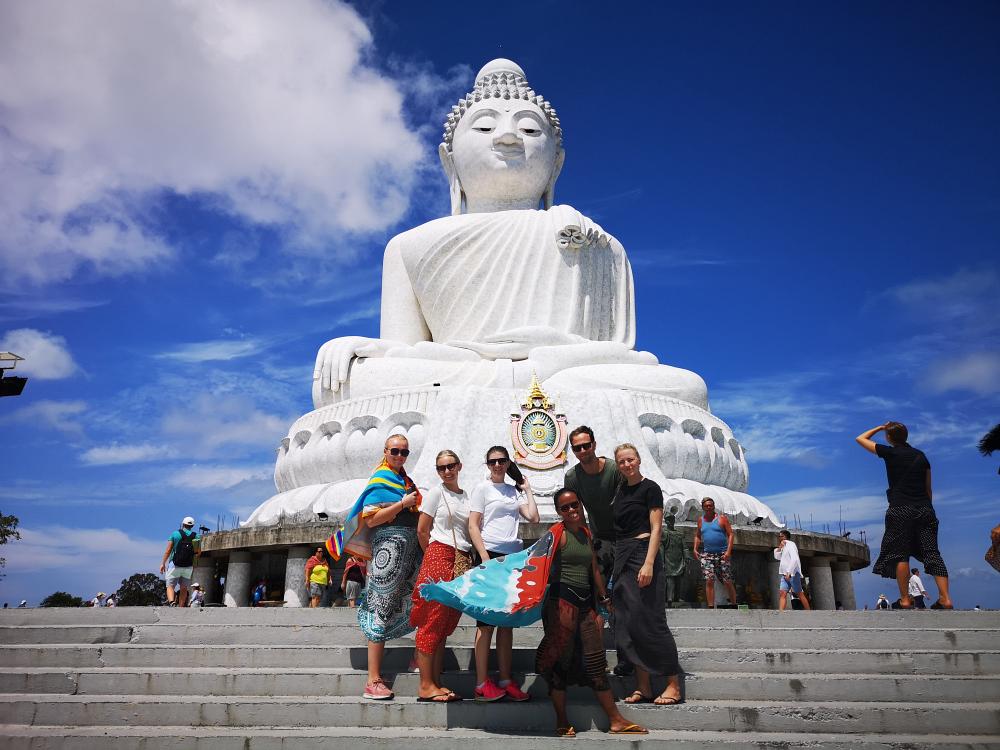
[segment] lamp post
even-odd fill
[[[7,371],[13,369],[18,361],[22,361],[24,358],[10,352],[0,352],[0,397],[7,396],[17,396],[21,394],[27,382],[27,378],[8,375]]]

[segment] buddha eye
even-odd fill
[[[475,131],[483,133],[490,133],[496,128],[496,122],[493,117],[485,116],[475,120],[471,127]]]
[[[518,128],[520,132],[530,136],[535,136],[541,134],[541,129],[536,121],[530,118],[522,118],[518,123]]]

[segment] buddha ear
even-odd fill
[[[448,181],[449,187],[451,210],[451,215],[461,215],[463,206],[464,194],[455,167],[453,158],[446,144],[441,143],[438,150],[440,160]]]
[[[555,163],[547,186],[543,195],[543,208],[547,210],[553,206],[554,202],[554,186],[561,172],[565,159],[565,152],[561,147],[557,153]]]

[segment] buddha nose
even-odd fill
[[[518,145],[522,142],[512,121],[508,121],[501,124],[496,133],[494,142],[498,144],[509,145]]]

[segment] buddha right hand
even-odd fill
[[[388,340],[354,336],[334,338],[322,345],[317,354],[313,378],[315,386],[317,380],[321,391],[338,392],[342,384],[347,381],[351,362],[358,357],[382,357],[391,349],[401,346],[399,342]]]

